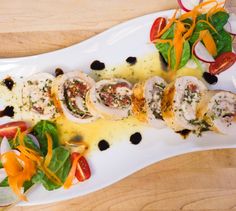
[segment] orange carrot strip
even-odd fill
[[[77,166],[79,159],[83,156],[81,155],[80,155],[76,157],[73,161],[71,169],[66,180],[64,184],[64,188],[67,189],[69,189],[71,187],[73,180],[74,179]]]
[[[47,150],[48,151],[46,156],[45,159],[45,160],[44,164],[47,168],[50,163],[52,156],[52,146],[53,142],[52,144],[52,139],[50,135],[47,133],[46,132],[47,141],[48,145]]]

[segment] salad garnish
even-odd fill
[[[219,74],[234,64],[236,60],[235,55],[232,51],[232,44],[233,38],[230,36],[235,27],[229,27],[234,24],[236,19],[234,15],[227,12],[224,7],[224,1],[220,2],[213,0],[205,1],[197,5],[187,12],[183,12],[177,9],[174,13],[171,19],[167,21],[164,17],[158,17],[153,23],[150,34],[150,39],[155,45],[158,50],[168,64],[169,68],[176,71],[186,65],[190,58],[198,59],[202,62],[206,63],[210,63],[210,67],[209,72],[212,74]]]

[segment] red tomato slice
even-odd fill
[[[154,22],[151,28],[150,35],[150,40],[151,42],[158,38],[157,35],[158,37],[158,35],[166,25],[166,19],[162,17],[158,17]]]
[[[210,74],[215,75],[219,74],[224,71],[226,70],[233,65],[236,61],[236,54],[232,52],[226,52],[224,53],[223,53],[215,59],[215,62],[210,64],[209,69]]]
[[[1,125],[0,126],[0,137],[4,137],[5,136],[7,138],[14,138],[14,136],[15,136],[18,129],[20,129],[21,132],[25,131],[27,128],[27,126],[25,122],[21,121],[15,121],[17,122],[12,122]]]
[[[75,175],[77,179],[77,180],[81,182],[86,180],[90,178],[91,174],[90,168],[88,163],[86,159],[83,156],[79,159]],[[79,153],[75,152],[73,152],[71,156],[72,162],[77,156],[81,155]]]

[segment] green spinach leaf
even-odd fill
[[[170,28],[161,36],[161,39],[173,39],[174,37],[175,24],[172,24]]]
[[[182,55],[179,65],[178,69],[179,69],[185,65],[187,63],[191,56],[190,46],[188,41],[185,41],[183,47]],[[175,51],[173,47],[171,50],[171,68],[174,69],[176,62],[176,60]]]
[[[9,185],[8,181],[8,177],[7,177],[0,183],[0,187],[8,187]]]
[[[231,52],[232,50],[232,38],[230,34],[224,30],[223,30],[218,33],[220,34],[215,34],[213,37],[215,41],[217,49],[217,56],[225,52]]]
[[[47,133],[52,137],[53,143],[53,148],[55,148],[59,145],[59,141],[57,129],[55,124],[49,121],[45,120],[42,120],[38,123],[37,123],[33,129],[33,133],[37,138],[39,142],[40,146],[40,148],[44,156],[46,156],[47,152],[47,142],[46,133]]]
[[[62,147],[58,147],[53,150],[53,152],[52,159],[48,167],[51,171],[55,173],[61,180],[64,183],[67,177],[71,167],[70,153],[66,148]],[[52,190],[56,189],[60,187],[59,185],[55,184],[46,177],[42,171],[38,170],[37,174],[32,178],[32,182],[35,183],[40,183],[48,190]]]
[[[222,30],[223,30],[224,25],[228,22],[229,16],[229,14],[225,12],[221,11],[218,12],[212,15],[209,19],[209,20],[212,25],[218,32]]]

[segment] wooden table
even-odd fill
[[[42,210],[47,211],[82,210],[146,210],[169,209],[184,209],[188,210],[199,209],[236,209],[236,150],[230,149],[218,150],[201,152],[188,154],[165,160],[148,167],[109,187],[91,194],[64,202],[32,207],[14,208],[11,210]],[[99,0],[94,1],[84,0],[39,0],[35,1],[29,0],[0,0],[0,57],[10,57],[30,55],[50,51],[68,46],[77,43],[102,31],[128,19],[161,10],[178,7],[175,0]],[[236,12],[236,0],[233,0],[233,8]]]

